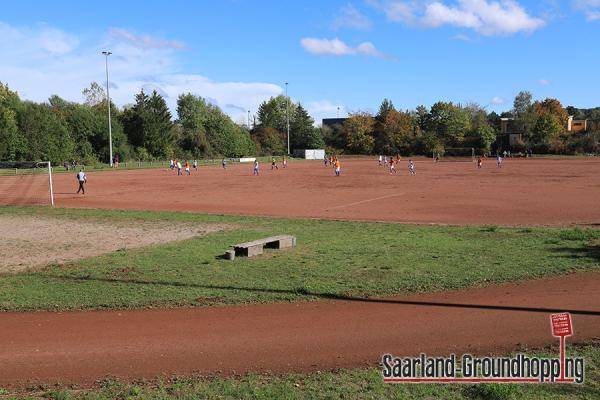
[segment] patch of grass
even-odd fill
[[[498,229],[499,228],[495,225],[488,225],[490,226],[486,226],[481,229],[482,232],[496,232]]]
[[[518,393],[518,386],[514,384],[486,383],[482,383],[480,384],[471,386],[467,388],[467,390],[463,391],[467,398],[473,399],[490,400],[507,400],[513,398],[515,398]]]
[[[564,230],[549,228],[527,229],[405,225],[364,222],[301,220],[159,212],[0,207],[0,213],[20,213],[50,217],[100,220],[134,224],[144,220],[232,223],[241,228],[183,241],[128,250],[59,265],[51,265],[38,272],[0,275],[0,310],[49,310],[187,306],[309,300],[339,296],[362,296],[387,295],[455,289],[578,271],[600,271],[600,250],[589,242],[589,238],[600,234],[600,230],[590,230],[577,240],[570,233],[567,240],[562,237]],[[253,258],[238,258],[232,262],[219,258],[230,245],[276,234],[297,235],[298,247],[281,251],[267,250],[264,255]]]
[[[305,374],[290,374],[281,376],[267,375],[250,375],[234,378],[217,377],[213,378],[199,377],[178,378],[164,382],[130,383],[119,381],[106,381],[97,388],[90,390],[49,392],[54,396],[59,393],[68,397],[49,397],[64,399],[82,400],[135,399],[281,399],[297,400],[310,399],[421,399],[491,400],[526,399],[553,400],[600,399],[600,344],[569,346],[569,356],[585,356],[586,364],[586,380],[584,385],[558,384],[396,384],[383,383],[381,371],[375,368],[343,370]],[[556,356],[558,349],[554,348],[548,354],[537,352],[541,356]],[[23,393],[25,397],[33,395],[39,396],[39,393]]]
[[[559,235],[560,239],[565,240],[571,240],[580,241],[600,239],[600,229],[589,229],[573,228],[575,229],[564,230],[560,230]]]
[[[53,400],[68,400],[73,397],[66,391],[64,390],[59,390],[57,391],[53,391],[45,393],[42,397]]]

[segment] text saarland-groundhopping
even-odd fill
[[[406,383],[424,383],[428,382],[447,383],[481,383],[486,382],[509,383],[570,383],[583,384],[585,379],[585,361],[583,357],[565,357],[565,337],[573,335],[570,313],[551,314],[551,319],[552,336],[560,338],[560,352],[558,357],[542,357],[530,356],[520,353],[510,357],[477,357],[470,354],[463,354],[460,358],[453,354],[446,357],[430,357],[423,353],[418,357],[397,357],[390,354],[384,354],[381,359],[383,382]]]

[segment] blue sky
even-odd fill
[[[397,108],[412,109],[421,104],[431,106],[435,101],[476,102],[492,111],[510,110],[515,93],[530,89],[535,98],[556,97],[565,105],[584,107],[600,106],[598,70],[600,65],[600,54],[596,49],[600,36],[600,0],[553,1],[473,0],[447,0],[265,1],[224,0],[220,1],[171,1],[167,2],[115,1],[90,2],[74,1],[37,2],[33,1],[9,2],[0,13],[0,79],[26,99],[43,101],[53,94],[75,101],[82,101],[81,90],[93,81],[104,83],[104,60],[100,53],[104,49],[110,49],[111,98],[120,106],[133,102],[133,96],[141,89],[156,89],[163,94],[174,112],[177,95],[188,91],[200,95],[219,105],[238,122],[244,121],[247,109],[254,113],[261,101],[283,92],[285,81],[289,82],[289,93],[293,100],[302,102],[319,123],[322,117],[335,117],[338,106],[342,115],[359,110],[375,112],[384,97],[392,99]]]

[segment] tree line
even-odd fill
[[[287,121],[289,117],[291,148],[322,148],[324,144],[319,130],[314,127],[314,121],[300,103],[294,103],[283,96],[274,97],[262,103],[258,111],[258,123],[252,128],[237,124],[217,106],[200,97],[189,93],[180,95],[177,100],[176,119],[171,113],[163,97],[155,91],[148,93],[141,91],[135,95],[133,104],[120,108],[111,103],[113,155],[121,160],[133,159],[140,160],[166,159],[175,157],[179,159],[234,157],[257,155],[283,154],[287,152]],[[22,100],[16,92],[0,81],[0,160],[21,161],[51,160],[55,163],[75,159],[83,163],[108,162],[109,152],[107,100],[104,89],[95,82],[83,91],[84,103],[69,102],[55,95],[43,103]]]
[[[429,108],[420,106],[413,110],[397,110],[389,99],[383,100],[376,115],[365,112],[352,112],[343,124],[318,127],[302,105],[280,95],[261,103],[252,127],[237,124],[217,106],[199,96],[188,93],[180,95],[177,100],[176,116],[172,115],[163,97],[155,91],[148,93],[141,91],[135,95],[133,104],[118,108],[111,102],[113,154],[121,160],[133,159],[144,160],[175,158],[182,159],[232,157],[259,155],[284,155],[287,151],[288,120],[291,149],[326,148],[330,154],[429,154],[452,147],[473,147],[483,154],[508,148],[500,135],[500,119],[506,117],[513,118],[513,129],[522,132],[522,140],[510,147],[514,151],[532,149],[539,153],[599,153],[599,132],[596,128],[591,131],[577,134],[566,132],[567,116],[572,114],[577,118],[600,118],[600,108],[588,110],[562,106],[556,98],[533,102],[531,92],[521,92],[515,98],[512,110],[499,115],[473,103],[462,105],[449,102],[438,102]],[[107,162],[109,157],[107,100],[104,89],[95,82],[83,91],[84,102],[80,103],[67,101],[53,94],[44,104],[23,100],[5,84],[0,82],[0,160],[50,160],[56,163],[73,159],[84,163]]]
[[[421,154],[430,155],[434,151],[443,155],[445,149],[462,147],[473,148],[480,154],[487,154],[509,150],[515,152],[525,152],[529,150],[539,153],[569,154],[584,153],[600,154],[600,124],[592,124],[586,132],[573,133],[567,130],[568,116],[572,115],[576,119],[600,119],[600,108],[590,109],[578,109],[572,106],[564,108],[559,100],[549,98],[539,101],[533,101],[531,92],[522,91],[515,97],[512,110],[498,114],[494,112],[488,113],[485,108],[473,102],[463,105],[441,101],[434,104],[428,109],[424,106],[419,106],[414,110],[397,110],[389,99],[383,100],[376,115],[365,112],[351,113],[344,123],[323,128],[323,137],[331,152],[337,153],[370,154]],[[501,134],[501,118],[508,118],[509,133],[521,134],[517,141],[511,144],[506,136]]]

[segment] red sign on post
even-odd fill
[[[558,314],[552,314],[551,316],[552,332],[553,336],[557,337],[561,337],[570,336],[573,334],[572,329],[571,317],[569,313],[562,313]]]

